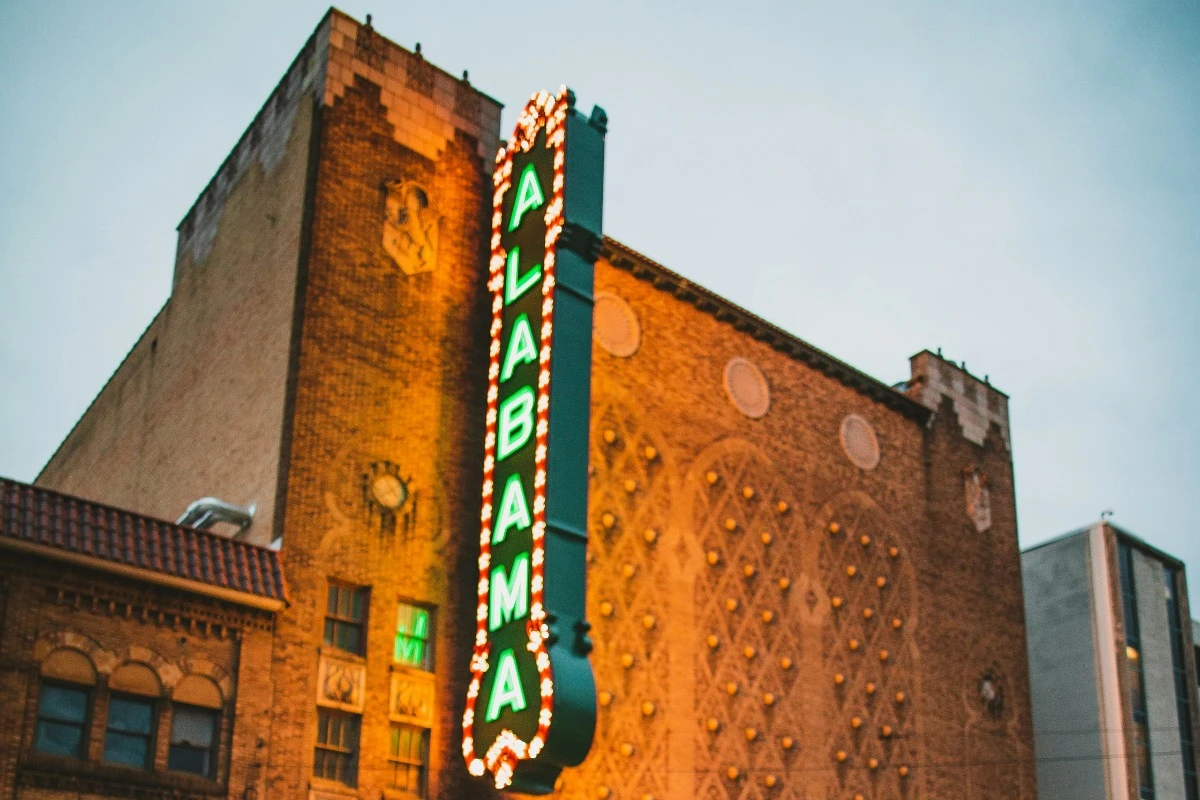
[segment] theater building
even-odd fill
[[[462,723],[475,627],[488,351],[488,237],[500,104],[336,9],[326,16],[181,223],[171,296],[36,480],[37,487],[169,521],[207,495],[255,512],[234,542],[276,550],[288,594],[269,622],[270,650],[223,714],[233,743],[197,794],[266,798],[493,797],[489,781],[469,776],[462,753]],[[603,239],[596,268],[591,403],[577,418],[590,429],[587,595],[599,711],[594,743],[584,764],[564,771],[555,790],[561,797],[672,800],[754,798],[1035,798],[1033,745],[1006,395],[937,354],[921,351],[900,388],[881,383],[611,239]],[[108,764],[98,742],[83,754],[43,753],[32,728],[4,742],[0,792],[30,763],[46,759],[143,780],[146,772],[170,774],[169,757],[139,768]],[[23,612],[10,593],[4,606],[5,690],[35,719],[44,647],[10,668],[10,622]],[[57,614],[39,622],[38,637],[99,636],[111,626],[150,631],[120,616]]]

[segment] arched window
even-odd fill
[[[86,735],[88,712],[96,679],[95,669],[87,656],[77,650],[64,648],[52,652],[41,664],[42,683],[40,689],[34,747],[38,752],[80,759],[86,758]]]
[[[144,769],[152,767],[155,711],[156,703],[162,692],[161,685],[155,672],[143,663],[126,663],[114,671],[109,680],[110,694],[104,744],[104,761]]]
[[[215,776],[215,766],[222,695],[218,686],[209,678],[197,675],[188,675],[179,681],[173,692],[170,749],[168,759],[168,769],[180,772],[185,772],[211,778]]]

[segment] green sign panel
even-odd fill
[[[591,648],[585,613],[587,478],[594,261],[600,250],[605,113],[596,107],[589,120],[574,109],[574,96],[564,88],[556,95],[537,93],[523,109],[511,140],[498,156],[495,174],[489,278],[492,312],[476,635],[463,728],[463,751],[469,771],[478,777],[490,772],[496,786],[529,793],[549,793],[562,767],[581,763],[592,743],[596,717],[594,676],[588,658]]]

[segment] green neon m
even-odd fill
[[[491,574],[489,600],[489,631],[494,631],[506,623],[523,618],[528,612],[530,555],[526,552],[515,556],[511,572],[507,574],[503,565],[495,567]]]

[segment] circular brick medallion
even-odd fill
[[[880,458],[880,447],[873,427],[866,420],[856,415],[852,414],[845,417],[840,427],[840,440],[844,451],[849,460],[858,467],[865,470],[872,470],[878,465]]]
[[[724,373],[724,387],[734,406],[746,416],[755,419],[763,417],[768,411],[770,404],[770,392],[766,378],[755,364],[743,358],[733,358],[727,363]]]
[[[594,310],[593,337],[606,351],[617,357],[630,357],[639,349],[641,332],[638,318],[626,302],[619,296],[606,292],[598,292],[595,296]]]

